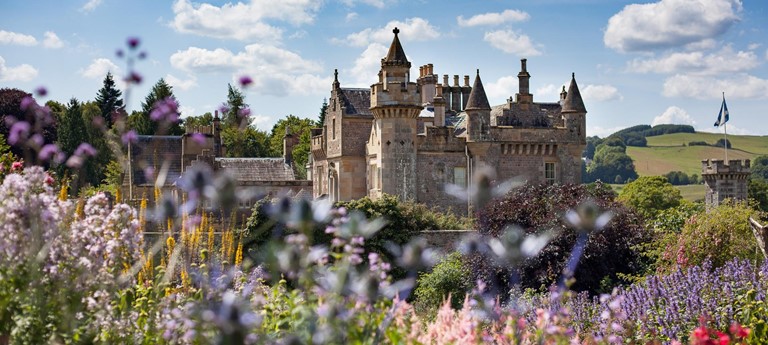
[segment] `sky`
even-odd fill
[[[418,67],[432,62],[441,82],[443,74],[473,76],[478,68],[491,104],[502,104],[517,92],[521,58],[526,58],[534,102],[557,102],[560,91],[574,73],[586,106],[588,135],[605,136],[630,125],[671,123],[692,125],[699,131],[721,132],[714,126],[724,93],[731,116],[726,129],[731,134],[768,135],[768,1],[706,0],[663,0],[652,2],[605,0],[541,0],[537,1],[463,0],[297,0],[193,1],[41,0],[37,1],[3,1],[0,5],[0,88],[17,88],[30,92],[45,86],[49,99],[65,103],[72,97],[82,101],[94,100],[108,70],[121,79],[131,70],[142,75],[142,83],[125,91],[129,110],[136,110],[160,77],[173,86],[183,117],[213,112],[226,100],[228,82],[236,86],[242,76],[250,76],[254,82],[244,90],[255,127],[269,131],[276,121],[290,114],[316,119],[324,99],[329,97],[335,68],[342,87],[368,87],[377,80],[380,62],[392,40],[392,28],[400,28],[400,40],[411,64],[412,79],[419,75]],[[127,38],[140,39],[138,51],[126,50]],[[127,62],[143,51],[147,59]]]

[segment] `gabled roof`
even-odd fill
[[[216,163],[223,169],[232,174],[238,182],[273,181],[292,181],[296,180],[293,169],[290,164],[286,164],[284,158],[215,158]]]
[[[468,98],[467,104],[465,108],[467,110],[490,110],[491,108],[482,83],[478,70],[472,89]]]
[[[575,80],[575,73],[574,73],[571,80],[567,94],[562,106],[562,113],[585,113],[587,112],[578,88],[577,84]]]
[[[373,117],[370,107],[371,102],[370,97],[370,89],[365,88],[341,88],[340,99],[344,108],[344,115],[357,115],[369,117]]]

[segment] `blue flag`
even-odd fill
[[[719,127],[721,125],[725,124],[729,119],[729,114],[724,96],[723,95],[723,100],[719,114],[717,120],[714,124],[715,127]]]

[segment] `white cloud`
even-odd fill
[[[6,44],[28,46],[33,46],[38,44],[37,40],[33,36],[29,35],[23,34],[2,30],[0,30],[0,44]]]
[[[312,23],[321,3],[320,1],[310,0],[277,1],[265,0],[252,0],[248,2],[227,3],[219,7],[209,4],[202,4],[192,3],[187,0],[178,0],[173,4],[174,18],[169,25],[178,32],[220,38],[242,40],[280,41],[283,32],[281,28],[265,23],[269,20],[284,21],[297,26]]]
[[[390,1],[384,0],[342,0],[340,1],[346,5],[351,7],[356,5],[356,3],[361,3],[372,6],[378,8],[384,8],[387,4],[388,3],[393,3],[396,1],[392,0],[388,0]]]
[[[534,56],[541,55],[541,52],[536,48],[534,44],[528,36],[523,34],[519,34],[510,30],[500,30],[498,31],[486,32],[484,38],[485,41],[490,43],[493,47],[510,54],[514,54],[520,56]]]
[[[381,60],[387,53],[388,48],[382,44],[376,43],[371,43],[356,59],[353,67],[350,72],[351,80],[350,82],[342,83],[355,87],[367,87],[376,82],[376,76],[381,65]],[[342,75],[342,79],[350,80],[348,78],[344,78]]]
[[[393,30],[396,26],[400,30],[399,39],[403,42],[428,41],[440,37],[440,32],[426,20],[422,18],[416,17],[406,19],[405,22],[397,21],[391,21],[383,27],[377,28],[368,28],[362,31],[348,35],[343,39],[333,39],[333,43],[339,43],[362,47],[369,45],[371,43],[376,43],[389,44],[393,38]]]
[[[593,101],[602,102],[616,100],[622,100],[623,96],[620,94],[616,88],[610,85],[587,85],[581,92],[582,96],[585,101]]]
[[[191,47],[183,51],[178,51],[170,56],[170,62],[173,67],[190,73],[209,72],[227,72],[232,73],[234,84],[240,76],[247,75],[253,79],[253,84],[248,89],[264,94],[279,96],[285,96],[291,94],[313,94],[321,90],[326,90],[331,83],[331,79],[315,75],[323,70],[321,65],[317,62],[305,59],[293,52],[269,45],[253,44],[245,46],[244,51],[234,53],[228,50],[220,48],[213,50]]]
[[[763,79],[747,74],[742,74],[723,79],[707,76],[685,75],[679,74],[671,77],[667,78],[664,84],[664,96],[669,97],[686,97],[698,99],[719,99],[724,91],[727,98],[755,99],[763,99],[768,98],[768,79]]]
[[[674,124],[695,125],[696,121],[683,109],[676,106],[670,106],[660,115],[656,116],[652,121],[651,126],[655,126],[661,124]]]
[[[741,0],[720,0],[700,1],[678,0],[662,0],[657,2],[648,4],[631,4],[624,7],[621,11],[610,18],[604,34],[604,44],[608,47],[621,52],[636,51],[644,51],[662,48],[675,47],[708,39],[721,35],[739,19],[739,14],[742,10]]]
[[[768,60],[768,49],[766,49],[765,56],[766,60]]]
[[[747,49],[750,50],[754,50],[758,49],[761,45],[760,43],[753,43],[749,44]]]
[[[729,121],[727,124],[727,130],[729,134],[740,135],[763,135],[765,134],[749,129],[742,128],[732,124]],[[706,126],[702,128],[696,128],[696,130],[701,132],[718,133],[723,133],[726,129],[722,126],[718,127],[710,126]]]
[[[517,76],[504,76],[499,78],[494,82],[487,83],[483,86],[485,86],[486,93],[489,99],[498,99],[502,98],[505,99],[513,96],[518,90],[518,81]]]
[[[358,17],[358,13],[354,12],[351,12],[347,14],[345,18],[346,21],[349,22],[357,18]]]
[[[164,79],[166,82],[174,88],[179,90],[186,91],[194,87],[198,86],[197,82],[197,78],[193,75],[188,75],[188,79],[184,80],[174,76],[170,74],[167,74]]]
[[[540,100],[544,102],[553,102],[560,99],[560,94],[562,91],[563,85],[558,86],[553,84],[548,84],[542,87],[537,88],[534,94],[535,99]]]
[[[250,117],[251,120],[250,124],[256,127],[256,128],[269,130],[269,129],[273,126],[269,124],[274,121],[270,116],[260,114],[254,115],[252,114]]]
[[[183,118],[194,116],[197,116],[195,108],[189,106],[181,105],[179,108],[180,116]],[[166,76],[165,80],[168,81],[168,79]]]
[[[60,39],[54,32],[50,31],[45,31],[44,36],[43,45],[45,48],[56,49],[63,47],[64,44]]]
[[[740,72],[752,69],[759,65],[759,59],[755,53],[751,51],[742,51],[734,52],[731,47],[726,47],[711,54],[705,54],[702,52],[673,53],[657,59],[637,59],[633,60],[628,63],[628,70],[640,73],[661,73],[665,74],[678,73],[689,73],[703,75],[711,75],[715,74]]]
[[[80,8],[80,11],[86,13],[90,12],[94,10],[99,6],[101,5],[102,1],[103,0],[90,0]]]
[[[523,11],[509,9],[497,14],[493,12],[481,14],[473,16],[468,19],[464,19],[463,16],[458,16],[457,19],[458,25],[464,27],[468,27],[484,25],[498,25],[507,22],[520,22],[528,20],[531,16],[529,14]]]
[[[22,64],[14,67],[10,67],[6,66],[4,58],[0,55],[0,81],[19,81],[23,82],[30,81],[38,75],[38,71],[32,66],[28,64]]]
[[[104,78],[108,71],[115,75],[120,75],[120,68],[110,60],[106,58],[99,58],[94,60],[93,60],[91,64],[86,68],[79,71],[82,76],[87,78],[94,79],[99,79]]]
[[[695,51],[708,50],[713,48],[718,44],[716,40],[712,39],[703,39],[703,40],[687,44],[684,46],[685,50],[690,51]]]

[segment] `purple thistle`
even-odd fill
[[[118,58],[122,58],[124,55],[124,51],[122,49],[118,49],[115,53]]]
[[[129,130],[121,136],[121,139],[124,145],[126,145],[137,142],[138,138],[137,132],[134,130]]]
[[[38,87],[35,92],[38,96],[43,97],[47,95],[47,90],[45,87],[41,86],[42,87]]]
[[[39,159],[43,161],[47,161],[56,155],[59,151],[59,149],[57,145],[53,144],[48,144],[44,146],[43,146],[39,153],[38,154]]]
[[[243,76],[239,78],[239,82],[241,86],[242,87],[246,87],[253,83],[253,79],[248,76]]]
[[[13,124],[9,132],[8,143],[14,145],[18,143],[22,140],[26,138],[29,133],[30,129],[30,124],[24,121],[20,121]]]
[[[205,137],[203,134],[199,133],[194,133],[191,135],[191,139],[196,143],[200,145],[204,145],[205,143]]]
[[[27,96],[23,98],[20,103],[20,108],[22,111],[26,111],[35,104],[35,100],[31,96]]]
[[[139,38],[135,37],[131,37],[127,39],[127,43],[128,47],[132,49],[136,49],[139,46],[140,42]]]
[[[246,117],[250,116],[251,112],[252,111],[248,108],[242,108],[244,109],[240,109],[239,114],[240,117]]]
[[[81,143],[77,148],[74,153],[75,155],[80,156],[88,156],[92,157],[96,155],[97,151],[93,146],[88,143]]]
[[[178,103],[172,97],[168,97],[155,103],[153,109],[150,114],[150,117],[153,121],[175,123],[178,119]]]
[[[142,76],[141,75],[137,73],[132,71],[125,79],[125,80],[127,83],[131,83],[140,84],[142,80]]]

